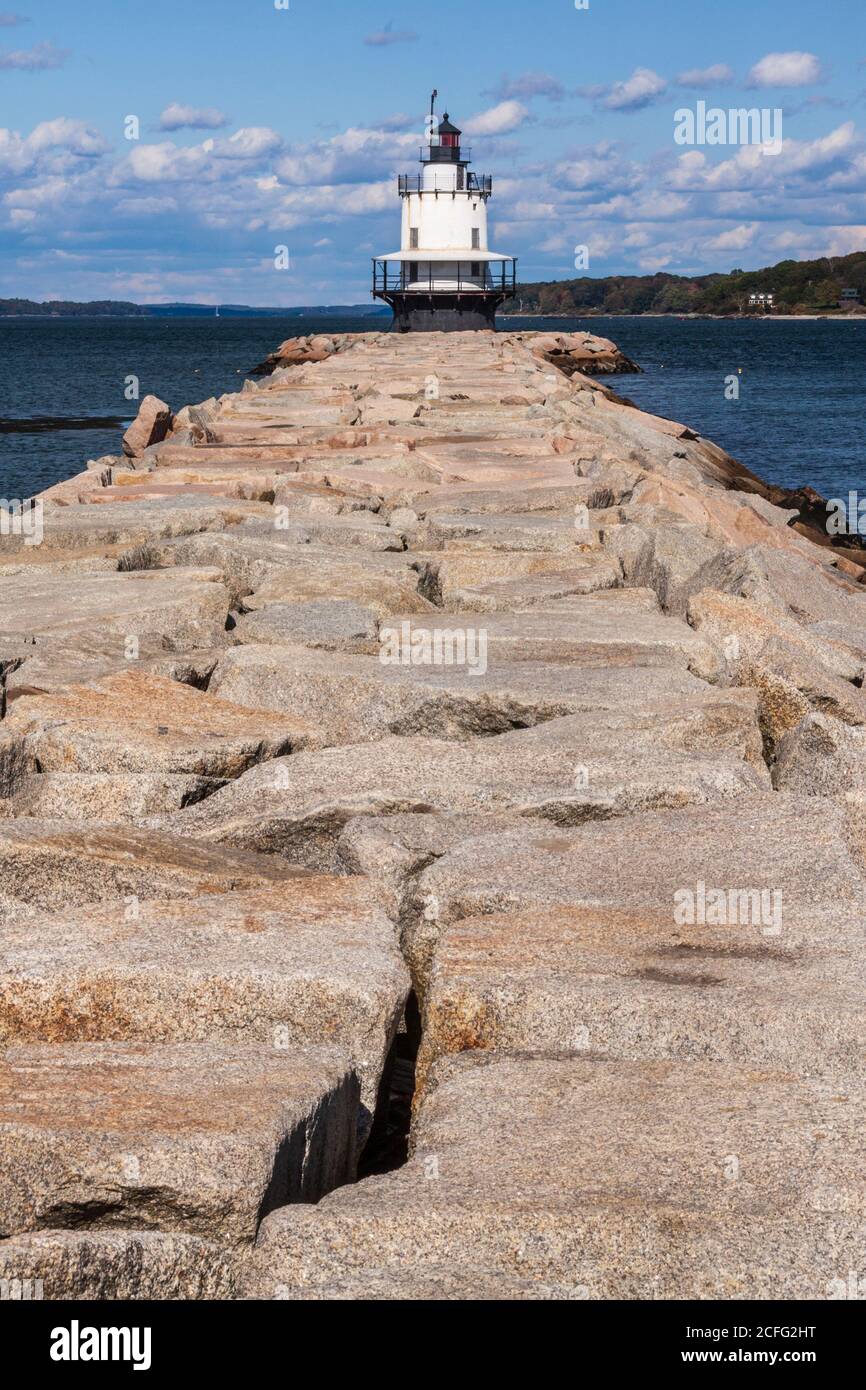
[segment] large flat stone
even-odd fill
[[[239,528],[238,535],[249,538],[260,537],[268,542],[275,538],[281,547],[314,545],[328,550],[335,548],[341,551],[358,549],[374,553],[391,552],[403,552],[406,548],[406,538],[399,528],[387,525],[371,512],[366,510],[357,510],[338,515],[310,515],[298,517],[292,513],[284,516],[277,512],[273,518],[255,518]]]
[[[623,814],[646,807],[704,804],[769,787],[751,697],[740,692],[717,692],[715,701],[685,701],[676,714],[660,711],[577,715],[471,743],[450,743],[422,737],[386,737],[376,743],[341,746],[261,765],[201,803],[166,819],[161,824],[183,835],[242,848],[275,852],[314,867],[331,868],[335,837],[352,816],[427,810],[513,812],[566,825]]]
[[[444,924],[483,914],[558,907],[596,909],[626,922],[675,925],[676,893],[693,892],[696,913],[698,889],[755,890],[781,894],[779,946],[795,951],[860,930],[864,884],[852,828],[841,809],[825,799],[775,795],[746,796],[732,802],[703,806],[698,817],[690,810],[664,810],[554,833],[528,822],[524,832],[472,839],[444,854],[418,877],[413,914],[407,914],[403,943],[415,976],[424,976],[434,956]],[[755,927],[752,939],[761,944],[760,927]]]
[[[677,923],[672,903],[625,909],[604,900],[597,905],[544,907],[464,919],[451,925],[438,943],[425,998],[422,1045],[416,1074],[420,1091],[437,1057],[470,1049],[587,1054],[634,1062],[663,1059],[739,1062],[817,1074],[829,1069],[856,1072],[866,1054],[866,1026],[861,1008],[866,955],[855,913],[829,927],[818,923],[811,935],[804,919],[793,941],[790,924],[785,932],[784,892],[781,888],[777,917],[771,893],[742,903],[745,910],[723,925]]]
[[[87,907],[40,919],[37,933],[30,918],[8,920],[0,929],[4,952],[0,977],[0,1042],[92,1041],[183,1042],[224,1041],[261,1042],[282,1049],[319,1043],[335,1045],[356,1064],[366,1110],[373,1112],[383,1066],[408,993],[408,976],[392,925],[364,879],[308,877],[270,887],[188,901],[144,901],[131,910],[123,903]]]
[[[220,629],[217,645],[199,649],[185,647],[180,651],[173,651],[170,640],[155,634],[138,637],[132,645],[126,634],[109,629],[103,633],[97,628],[92,631],[57,634],[49,629],[39,634],[33,642],[17,640],[18,663],[6,676],[5,687],[9,704],[24,694],[56,690],[69,685],[85,684],[122,671],[144,670],[200,687],[205,685],[226,642],[226,634]]]
[[[268,514],[267,504],[241,501],[218,501],[206,497],[185,496],[171,499],[155,499],[144,502],[78,503],[46,508],[43,515],[44,545],[43,555],[95,546],[138,545],[156,539],[224,529],[238,524],[247,517]],[[19,553],[24,547],[23,537],[5,534],[0,539],[0,552]]]
[[[687,609],[691,581],[697,572],[722,550],[721,543],[704,535],[699,527],[692,525],[651,525],[628,524],[604,528],[604,547],[621,562],[628,584],[653,588],[665,612],[684,616]]]
[[[56,640],[115,634],[121,647],[130,638],[158,638],[173,648],[207,646],[223,641],[229,598],[216,570],[177,570],[79,574],[73,582],[64,574],[17,575],[4,580],[0,608],[0,634],[32,640],[50,634]]]
[[[491,513],[503,517],[516,513],[527,514],[535,512],[574,512],[577,505],[588,506],[596,489],[591,481],[574,477],[569,464],[563,469],[561,460],[552,458],[546,461],[550,476],[528,477],[523,483],[519,481],[490,487],[478,486],[473,483],[457,483],[407,487],[401,490],[422,519],[436,518],[442,512],[455,516],[470,513],[477,516]]]
[[[250,1297],[311,1297],[317,1289],[373,1274],[380,1291],[389,1284],[396,1299],[404,1282],[446,1266],[457,1280],[482,1272],[488,1289],[526,1279],[545,1298],[552,1285],[568,1297],[596,1299],[822,1299],[866,1259],[864,1175],[857,1161],[865,1118],[863,1084],[856,1075],[805,1079],[781,1070],[702,1063],[612,1062],[601,1059],[484,1057],[477,1053],[439,1065],[436,1088],[421,1107],[412,1159],[407,1166],[332,1194],[315,1208],[283,1208],[265,1220],[241,1289]]]
[[[358,1081],[339,1050],[320,1047],[286,1052],[264,1045],[95,1043],[17,1046],[5,1050],[0,1067],[0,1235],[43,1229],[106,1225],[185,1232],[231,1247],[252,1242],[260,1218],[274,1206],[291,1201],[314,1201],[353,1174]]]
[[[341,599],[373,606],[382,616],[398,610],[416,613],[429,611],[431,605],[417,593],[418,577],[411,567],[412,556],[398,551],[361,552],[283,539],[283,533],[272,524],[251,531],[239,526],[224,534],[194,535],[149,546],[136,556],[131,554],[127,563],[136,567],[173,566],[180,569],[196,566],[216,568],[232,597],[233,606],[242,602],[246,611],[264,608],[266,604]]]
[[[202,899],[240,889],[286,882],[297,877],[299,870],[272,856],[231,852],[158,831],[94,822],[83,825],[62,820],[43,821],[24,819],[0,822],[0,913],[26,905],[32,912],[59,911],[78,905],[119,898],[136,899],[170,897]]]
[[[130,670],[90,683],[39,695],[21,696],[14,703],[3,725],[5,735],[21,739],[43,772],[192,774],[213,779],[235,778],[255,763],[318,743],[315,727],[291,717],[244,708],[162,676]]]
[[[583,532],[576,527],[574,516],[554,516],[536,513],[500,515],[488,513],[451,515],[438,512],[426,522],[425,543],[430,549],[487,550],[502,551],[555,552],[565,557],[574,556],[583,542]]]
[[[400,555],[387,556],[399,562],[392,566],[377,568],[370,566],[366,558],[356,561],[344,553],[332,551],[324,557],[312,555],[306,547],[300,551],[296,564],[283,560],[244,602],[246,609],[253,611],[269,604],[320,599],[346,598],[371,607],[382,617],[398,608],[417,614],[429,612],[432,606],[417,591],[417,578]]]
[[[23,756],[12,776],[2,779],[7,793],[0,800],[0,819],[24,817],[39,820],[134,822],[180,810],[211,794],[223,785],[223,780],[187,774],[35,772],[32,758]],[[27,753],[26,741],[21,741],[20,753]],[[4,763],[0,752],[0,769]]]
[[[615,587],[621,582],[620,564],[608,556],[577,551],[564,564],[562,557],[541,553],[485,550],[460,554],[449,551],[441,559],[433,555],[426,561],[421,580],[422,592],[446,611],[508,612],[577,595]]]
[[[377,653],[379,648],[377,614],[373,607],[342,599],[314,599],[293,603],[272,603],[243,615],[238,619],[234,631],[235,638],[243,643],[279,645],[305,644],[315,648]]]
[[[209,693],[250,708],[279,711],[316,726],[323,743],[347,744],[381,739],[387,733],[457,739],[502,733],[564,715],[594,710],[660,709],[684,698],[715,699],[715,693],[683,667],[653,661],[651,665],[603,664],[588,656],[589,664],[521,659],[519,652],[488,650],[485,666],[384,664],[377,644],[377,654],[315,651],[296,643],[266,644],[260,641],[222,652],[208,686]]]
[[[49,1301],[166,1300],[231,1299],[236,1287],[237,1260],[231,1250],[193,1236],[170,1232],[138,1231],[98,1228],[81,1230],[53,1230],[30,1233],[0,1241],[0,1281],[10,1298],[33,1298],[37,1285],[42,1299]]]
[[[476,614],[468,614],[464,623],[459,612],[414,619],[408,614],[394,616],[380,627],[380,636],[389,632],[404,633],[403,622],[410,624],[406,631],[471,628],[485,630],[488,650],[494,658],[517,660],[638,665],[648,661],[686,667],[702,679],[713,680],[723,672],[724,664],[717,648],[682,621],[662,614],[655,593],[645,589],[608,589],[532,606],[527,612],[485,614],[482,624]]]
[[[498,1301],[562,1301],[584,1296],[576,1293],[571,1286],[543,1284],[472,1266],[459,1269],[448,1263],[436,1265],[426,1261],[422,1267],[408,1268],[401,1272],[386,1267],[358,1270],[327,1285],[306,1286],[301,1290],[282,1285],[265,1284],[266,1293],[241,1295],[254,1299],[262,1296],[294,1301]],[[258,1284],[258,1261],[255,1261],[253,1288]]]

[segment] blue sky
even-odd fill
[[[866,248],[866,23],[861,0],[700,0],[591,0],[583,11],[571,0],[399,0],[293,0],[282,10],[271,0],[76,0],[0,0],[0,296],[188,300],[278,305],[361,302],[368,298],[370,256],[397,248],[400,222],[394,175],[414,167],[431,89],[466,132],[477,171],[494,174],[490,243],[519,257],[523,279],[556,279],[573,275],[575,246],[588,247],[590,274],[727,270]],[[772,156],[756,145],[678,146],[673,113],[701,102],[721,109],[752,107],[783,110],[783,147]],[[289,247],[290,269],[275,268],[274,248]],[[126,117],[138,117],[140,139],[125,139]]]

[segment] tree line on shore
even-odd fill
[[[785,260],[774,266],[752,271],[736,269],[726,274],[716,273],[691,277],[661,272],[644,276],[583,277],[566,280],[521,284],[509,312],[554,314],[595,313],[686,313],[733,314],[761,312],[790,313],[845,312],[838,307],[843,289],[856,289],[861,304],[866,302],[866,251],[839,257],[828,257],[807,261]],[[772,307],[750,303],[750,295],[773,295]]]

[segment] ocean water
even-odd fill
[[[866,491],[866,320],[691,320],[625,317],[600,319],[500,318],[501,327],[571,331],[585,328],[612,339],[645,371],[611,379],[613,387],[645,409],[682,421],[714,440],[765,480],[793,488],[808,483],[827,497],[844,496],[851,489]],[[24,498],[84,468],[87,459],[120,452],[120,435],[138,407],[124,398],[126,378],[138,376],[141,395],[157,393],[175,409],[241,387],[245,374],[284,338],[303,332],[363,331],[381,326],[375,319],[344,318],[0,319],[0,497]],[[95,426],[20,432],[20,424],[40,417],[99,421]],[[739,399],[725,399],[726,378],[737,377]]]
[[[646,410],[683,422],[713,440],[766,481],[793,488],[809,484],[825,497],[846,496],[850,488],[866,492],[866,318],[846,320],[708,320],[614,317],[579,321],[581,326],[611,339],[644,370],[641,375],[625,375],[607,379],[613,388]],[[738,399],[726,399],[726,380],[737,377]],[[574,320],[547,319],[545,327],[574,325]]]

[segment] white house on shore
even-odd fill
[[[398,192],[402,205],[401,250],[374,258],[372,294],[391,305],[395,318],[394,327],[401,331],[449,331],[495,327],[496,308],[515,291],[516,259],[488,249],[487,203],[492,194],[492,176],[474,174],[470,169],[470,150],[461,148],[461,131],[445,116],[436,127],[431,103],[430,135],[420,152],[420,173],[399,175]]]

